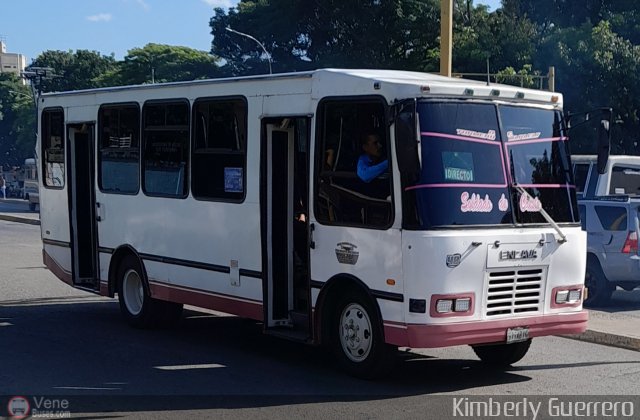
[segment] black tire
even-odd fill
[[[527,353],[531,343],[531,339],[521,342],[509,344],[496,344],[472,346],[474,351],[481,361],[495,367],[506,367],[521,360]]]
[[[149,291],[145,273],[138,258],[132,255],[126,255],[119,265],[117,273],[118,287],[118,296],[121,312],[127,322],[132,326],[136,328],[148,328],[156,326],[165,320],[164,315],[167,303],[153,298],[149,295]]]
[[[331,308],[330,324],[328,326],[330,345],[332,351],[342,368],[351,375],[364,379],[373,379],[385,376],[392,370],[395,361],[394,352],[396,348],[385,343],[384,338],[383,326],[376,307],[369,298],[360,293],[341,293],[334,302]]]
[[[183,305],[179,303],[164,301],[159,301],[158,299],[157,303],[159,306],[160,316],[159,323],[163,326],[173,326],[180,322],[183,312]]]
[[[595,257],[590,256],[588,259],[585,277],[585,285],[587,289],[587,298],[584,302],[584,306],[588,307],[601,306],[607,305],[610,302],[611,296],[615,288],[615,285],[609,283],[601,268],[600,264]]]

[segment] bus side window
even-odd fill
[[[246,174],[247,104],[244,98],[204,98],[195,100],[193,108],[192,151],[192,171],[191,188],[193,196],[197,199],[242,202],[245,194]]]
[[[98,142],[99,146],[98,161],[98,183],[102,192],[125,194],[136,194],[139,188],[140,144],[139,140],[140,124],[140,110],[137,104],[110,104],[100,107],[98,118]]]
[[[188,195],[187,182],[189,159],[189,103],[186,100],[146,102],[143,108],[143,171],[143,189],[146,195],[182,198]]]
[[[316,218],[320,223],[375,228],[388,228],[393,220],[393,211],[391,201],[391,180],[389,168],[365,182],[358,175],[358,161],[367,155],[363,147],[363,139],[372,136],[379,139],[379,161],[389,159],[389,134],[385,119],[384,104],[380,101],[368,98],[361,100],[348,99],[342,100],[333,99],[321,102],[318,111],[319,116],[316,152],[316,196],[314,201]]]
[[[45,109],[42,113],[42,145],[43,183],[45,187],[61,188],[64,187],[65,175],[65,156],[64,117],[64,113],[62,109]]]

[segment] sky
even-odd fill
[[[0,38],[5,44],[8,52],[26,55],[28,64],[44,50],[72,50],[85,49],[97,51],[104,55],[114,54],[116,59],[121,60],[130,49],[142,47],[149,43],[154,43],[185,46],[204,51],[210,51],[212,38],[209,25],[215,7],[229,8],[235,6],[239,0],[0,0]],[[476,0],[475,3],[488,4],[493,11],[499,6],[500,0]]]

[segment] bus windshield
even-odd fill
[[[417,106],[420,138],[417,154],[419,160],[410,177],[403,169],[404,205],[412,208],[404,211],[406,227],[424,229],[448,226],[491,225],[508,225],[547,222],[538,211],[542,206],[557,223],[578,221],[576,213],[575,188],[572,184],[566,138],[563,134],[561,113],[551,110],[501,105],[490,103],[452,101],[448,102],[420,101]],[[518,184],[528,192],[523,198],[512,184]]]

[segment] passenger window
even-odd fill
[[[611,231],[627,231],[627,211],[625,207],[603,206],[594,206],[595,210],[603,229]]]
[[[62,109],[45,109],[42,113],[42,164],[43,182],[45,187],[63,188],[65,184],[65,151],[64,120],[64,113]]]
[[[101,191],[111,193],[134,194],[139,191],[140,137],[140,111],[138,105],[127,104],[117,105],[101,106],[98,117],[99,153],[98,157],[99,161],[98,180]]]
[[[380,101],[372,99],[364,100],[338,100],[334,99],[320,103],[318,111],[319,116],[316,155],[316,183],[315,212],[317,220],[322,223],[329,224],[383,228],[389,227],[393,221],[388,130],[385,118],[384,104]]]
[[[193,108],[192,153],[192,194],[197,199],[212,199],[230,201],[242,201],[244,197],[246,178],[247,105],[245,100],[238,98],[227,98],[225,99],[202,99],[196,100]]]
[[[184,197],[188,194],[187,187],[189,136],[189,105],[187,101],[177,101],[175,102],[167,102],[145,103],[143,110],[143,189],[146,194],[151,196]]]

